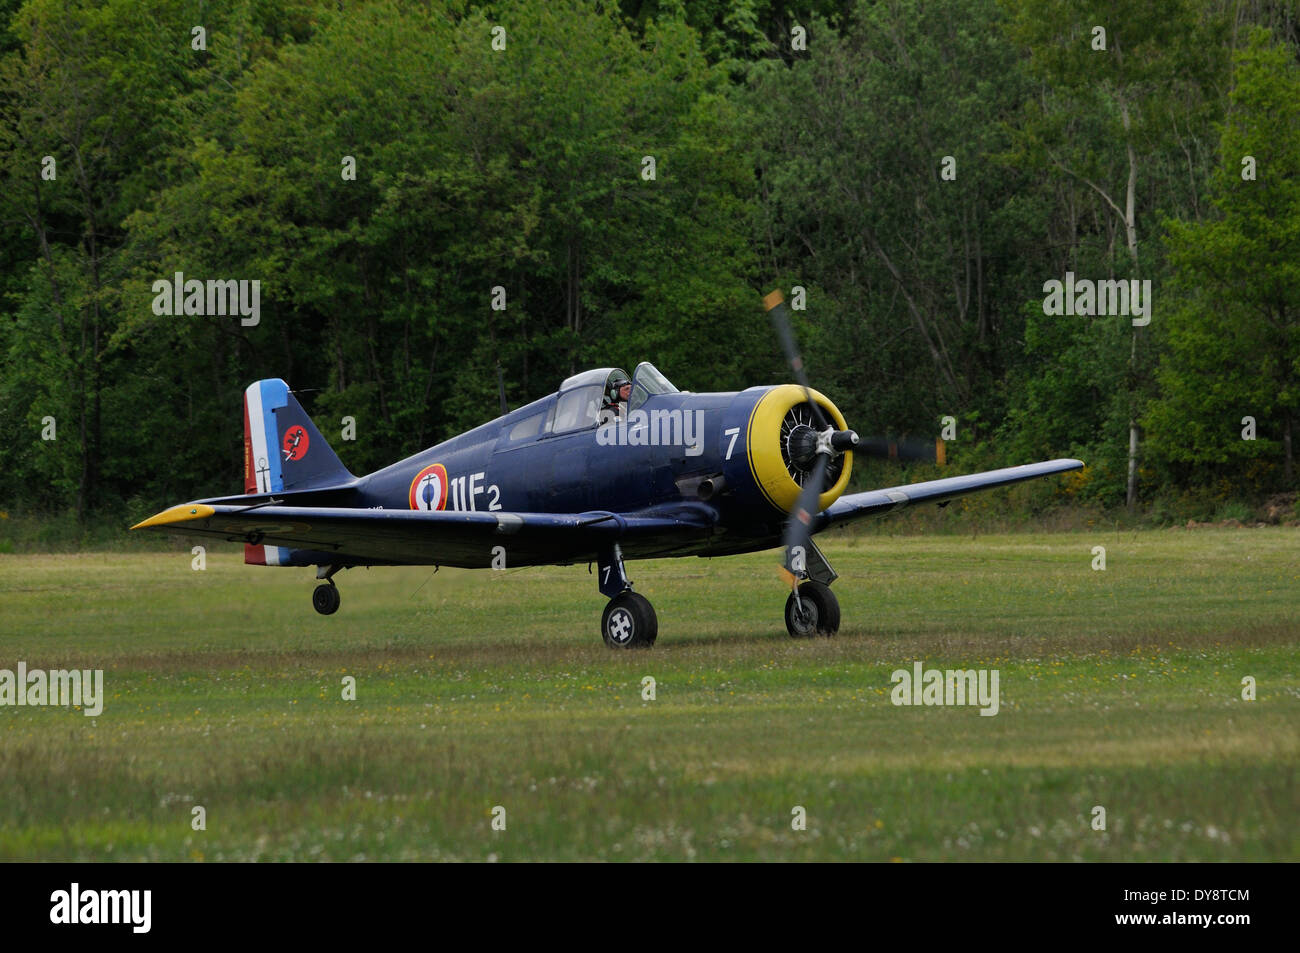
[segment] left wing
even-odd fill
[[[594,560],[598,551],[615,543],[650,550],[669,551],[711,534],[717,516],[709,507],[685,505],[668,510],[628,515],[599,511],[571,514],[392,510],[313,506],[247,505],[196,502],[174,507],[136,525],[133,529],[156,529],[292,550],[290,565],[336,564],[347,565],[412,564],[485,568],[492,565],[495,547],[504,547],[508,567]]]
[[[883,514],[899,507],[922,503],[940,503],[974,492],[1009,485],[1044,476],[1080,469],[1085,465],[1080,461],[1073,459],[1058,459],[1049,461],[942,479],[842,496],[818,517],[819,530],[868,516]]]

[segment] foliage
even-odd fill
[[[1298,145],[1295,29],[1272,5],[1118,3],[1108,8],[1108,53],[1091,50],[1092,8],[1076,0],[812,1],[655,0],[405,4],[243,0],[199,13],[176,0],[0,0],[0,507],[20,513],[65,514],[86,529],[171,500],[229,492],[240,484],[240,391],[261,376],[288,379],[328,436],[354,416],[357,442],[337,445],[346,464],[361,473],[495,416],[498,366],[513,406],[541,397],[579,368],[652,360],[683,389],[726,391],[787,376],[756,299],[765,290],[802,284],[809,304],[797,327],[814,378],[863,434],[934,434],[944,414],[958,419],[955,466],[994,466],[1074,453],[1090,464],[1068,493],[1091,507],[1122,500],[1130,421],[1142,415],[1142,498],[1169,500],[1200,486],[1221,500],[1295,486],[1286,435],[1298,411],[1296,270]],[[1065,273],[1151,278],[1159,304],[1137,350],[1124,320],[1046,317],[1042,284]],[[261,320],[155,314],[153,283],[173,276],[260,281]],[[1247,413],[1259,420],[1258,441],[1233,437]],[[1258,181],[1239,180],[1241,154],[1258,158]]]
[[[1202,222],[1169,221],[1167,241],[1177,270],[1178,305],[1169,315],[1170,341],[1160,373],[1161,397],[1152,407],[1147,424],[1162,462],[1169,467],[1194,467],[1202,480],[1231,477],[1253,490],[1277,481],[1281,469],[1292,484],[1294,443],[1300,439],[1300,182],[1295,171],[1300,165],[1300,69],[1291,50],[1274,44],[1264,30],[1256,30],[1237,58],[1236,82],[1222,139],[1222,159],[1213,181],[1214,216]],[[1244,440],[1252,417],[1257,434]]]

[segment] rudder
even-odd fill
[[[245,448],[245,492],[250,494],[326,488],[349,483],[355,478],[344,466],[283,381],[279,379],[265,379],[249,385],[244,396]]]
[[[244,432],[245,494],[266,494],[343,486],[355,479],[342,463],[283,381],[277,378],[261,380],[249,385],[244,394]],[[245,563],[264,565],[281,565],[287,563],[291,550],[275,546],[245,545]]]

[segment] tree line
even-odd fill
[[[951,465],[984,467],[1073,454],[1090,464],[1066,495],[1095,505],[1148,507],[1192,492],[1242,500],[1296,488],[1294,445],[1300,430],[1300,43],[1296,0],[1114,0],[1102,14],[1083,0],[540,2],[494,4],[243,0],[210,8],[167,0],[0,0],[0,509],[113,520],[241,486],[241,390],[258,377],[286,378],[354,473],[373,469],[497,415],[499,378],[512,407],[546,394],[575,369],[652,361],[683,390],[729,390],[788,377],[757,299],[771,287],[802,288],[796,328],[813,379],[862,434],[937,434],[943,416],[956,420]],[[158,287],[175,277],[259,284],[257,318],[160,309]],[[1066,311],[1048,304],[1052,282],[1073,292]],[[353,420],[355,440],[340,440],[342,418]]]

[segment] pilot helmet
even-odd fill
[[[623,387],[630,385],[630,381],[625,378],[614,378],[608,384],[606,390],[606,396],[607,402],[612,403],[621,400],[620,392]]]

